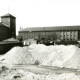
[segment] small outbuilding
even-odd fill
[[[18,39],[13,38],[9,38],[9,39],[4,40],[0,42],[0,54],[3,54],[10,50],[12,48],[16,46],[22,46],[22,43],[17,40]]]
[[[37,44],[37,40],[33,39],[27,39],[23,41],[23,45],[24,45],[28,46],[32,44]]]

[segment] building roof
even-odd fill
[[[54,27],[55,26],[51,27],[35,27],[25,28],[19,31],[19,32],[30,31],[28,32],[35,31],[53,31],[66,30],[80,30],[80,26],[58,26]]]
[[[6,17],[12,17],[16,18],[14,16],[9,13],[6,14],[0,17],[3,17],[1,18]]]
[[[7,42],[11,42],[9,41],[14,42],[20,42],[16,39],[14,38],[10,38],[2,41]]]
[[[15,43],[15,44],[20,42],[16,39],[14,38],[8,38],[10,39],[6,39],[0,42],[0,44],[3,44],[1,45],[6,44],[11,44]]]

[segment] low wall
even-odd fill
[[[0,54],[4,54],[12,48],[16,46],[22,46],[22,43],[20,42],[0,42]]]

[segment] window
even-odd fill
[[[59,36],[62,37],[62,35]]]
[[[72,34],[72,30],[70,33]]]
[[[69,40],[68,38],[67,40]]]
[[[66,38],[62,39],[65,40],[65,39]]]
[[[74,39],[76,36],[77,35],[74,35]]]

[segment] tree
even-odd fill
[[[47,35],[47,40],[48,40],[52,41],[57,40],[57,35],[54,31],[54,33],[50,34]]]
[[[19,41],[22,42],[23,40],[22,36],[21,38],[20,36]]]

